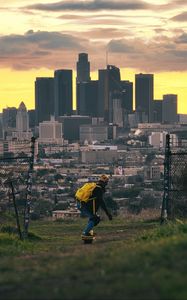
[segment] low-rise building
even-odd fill
[[[118,158],[119,156],[117,151],[115,150],[111,150],[103,151],[105,150],[101,150],[97,151],[85,151],[81,152],[81,159],[82,163],[111,163],[115,162]]]
[[[106,141],[108,138],[108,127],[109,126],[100,124],[101,125],[81,125],[80,128],[80,141],[83,142],[88,141],[86,142],[91,143],[95,141]]]
[[[41,123],[39,123],[39,143],[51,144],[63,144],[62,131],[62,124],[57,121],[55,121],[54,116],[53,118],[52,116],[50,121],[45,121]]]
[[[53,220],[62,219],[70,219],[79,218],[80,216],[80,212],[78,210],[72,209],[68,209],[70,210],[56,210],[52,212],[52,218]]]

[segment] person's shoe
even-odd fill
[[[81,236],[83,238],[90,238],[88,237],[93,238],[95,237],[95,235],[93,231],[92,229],[89,233],[87,233],[83,232]]]
[[[82,236],[83,237],[89,237],[93,236],[93,235],[89,233],[84,233],[83,231]]]
[[[94,236],[95,235],[93,230],[90,230],[89,235]]]

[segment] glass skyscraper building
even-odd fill
[[[72,91],[72,70],[67,70],[64,69],[60,70],[56,70],[54,74],[54,90],[55,110],[55,117],[60,116],[67,115],[71,115],[72,113],[73,106]]]
[[[136,111],[140,116],[139,122],[140,121],[141,123],[141,116],[145,115],[149,123],[153,122],[153,110],[154,88],[154,84],[153,82],[154,78],[153,74],[144,74],[140,73],[135,75],[135,107]]]

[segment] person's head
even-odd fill
[[[109,178],[107,175],[104,174],[100,176],[98,180],[98,183],[102,185],[102,186],[106,186],[108,184]]]

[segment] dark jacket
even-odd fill
[[[104,210],[107,215],[109,214],[108,210],[104,201],[103,196],[105,192],[105,186],[101,184],[98,183],[94,190],[91,198],[93,198],[93,200],[90,200],[86,203],[82,202],[81,205],[85,206],[87,210],[88,210],[94,214],[97,212],[100,207]]]

